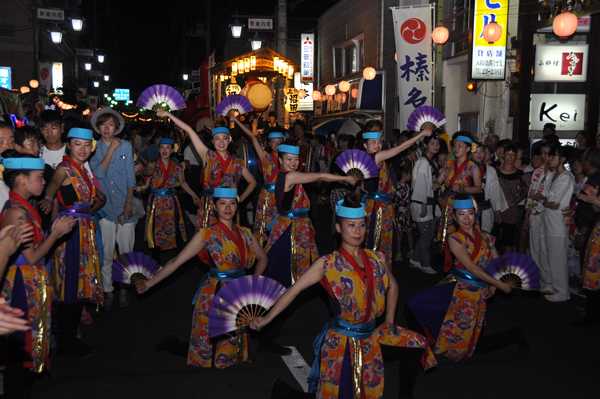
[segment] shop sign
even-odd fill
[[[37,11],[37,18],[40,19],[45,20],[60,21],[64,21],[64,10],[56,9],[38,8]]]
[[[62,94],[62,91],[57,89],[63,87],[63,64],[61,63],[53,63],[52,68],[52,80],[53,90],[58,94]]]
[[[539,82],[585,82],[587,74],[588,48],[588,44],[578,45],[565,44],[567,45],[537,45],[535,58],[534,81]]]
[[[273,19],[265,19],[253,18],[249,18],[248,21],[248,29],[251,30],[272,30],[273,28]]]
[[[38,90],[40,94],[44,95],[48,95],[52,88],[52,77],[51,73],[52,69],[52,64],[48,63],[39,63],[39,86]]]
[[[299,94],[298,89],[297,89],[293,87],[290,87],[285,90],[285,108],[287,112],[292,112],[290,113],[296,112],[298,111],[299,99]]]
[[[5,90],[10,90],[12,89],[11,82],[11,68],[9,67],[0,67],[0,88],[7,89]]]
[[[474,13],[473,43],[471,57],[471,79],[494,80],[503,80],[505,77],[506,63],[506,42],[508,26],[508,14],[509,0],[475,0]],[[502,27],[502,34],[499,40],[491,44],[486,41],[483,37],[483,31],[486,25],[491,22],[495,22]]]
[[[102,77],[103,75],[101,71],[96,71],[90,70],[92,71],[87,71],[89,76],[98,77]]]
[[[116,88],[114,93],[114,97],[115,101],[129,101],[130,97],[130,91],[131,90],[127,89]]]
[[[405,124],[412,112],[417,108],[424,105],[432,105],[432,84],[435,79],[432,73],[432,41],[431,37],[432,27],[432,4],[427,6],[406,8],[393,8],[392,12],[394,24],[395,41],[397,56],[398,93],[400,110],[400,121]]]
[[[94,56],[94,52],[93,49],[85,49],[77,48],[76,51],[76,55],[79,56],[92,57]]]
[[[530,121],[530,129],[541,131],[546,123],[555,123],[557,131],[576,131],[584,129],[586,94],[531,94]]]
[[[313,84],[312,82],[302,82],[300,77],[301,73],[296,71],[294,74],[294,87],[299,90],[301,89],[305,90],[306,94],[304,98],[299,100],[298,111],[314,111],[314,101],[312,100]]]
[[[314,34],[301,34],[301,80],[304,82],[314,82]]]

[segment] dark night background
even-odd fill
[[[206,58],[206,41],[202,35],[197,35],[197,24],[206,24],[207,4],[210,3],[210,49],[215,52],[217,62],[223,60],[223,50],[227,39],[231,37],[230,24],[234,22],[233,15],[237,14],[270,17],[275,19],[277,0],[219,0],[169,0],[165,1],[145,0],[96,0],[96,14],[93,1],[83,1],[81,7],[87,23],[81,37],[82,45],[102,49],[107,56],[107,68],[111,76],[111,86],[142,90],[150,85],[162,83],[180,87],[182,73],[197,69]],[[338,0],[288,0],[288,42],[292,44],[299,39],[301,33],[316,29],[318,17]],[[238,53],[250,51],[250,43],[244,42]],[[242,32],[242,38],[248,38],[247,26]],[[274,37],[275,33],[261,33],[265,37]],[[240,18],[240,23],[247,24],[247,19]],[[97,33],[93,30],[97,20]],[[95,35],[98,41],[94,46]]]

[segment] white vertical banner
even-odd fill
[[[88,103],[90,111],[90,115],[94,113],[98,108],[98,96],[90,96],[92,95],[88,96]]]
[[[433,5],[427,5],[408,8],[391,8],[393,16],[397,59],[397,72],[400,118],[400,127],[405,128],[409,116],[414,109],[424,105],[433,105],[432,85],[435,80],[433,67],[432,44],[431,34],[432,30],[432,17]]]
[[[40,94],[47,96],[52,90],[52,63],[39,63],[39,88],[38,90]]]

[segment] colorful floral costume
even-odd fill
[[[167,168],[160,158],[157,162],[148,164],[153,168],[154,176],[151,193],[148,199],[146,225],[146,237],[149,249],[159,245],[163,251],[177,247],[176,232],[177,228],[179,228],[182,240],[187,241],[182,211],[179,201],[175,193],[175,188],[179,186],[180,165],[170,160]]]
[[[442,246],[445,246],[446,239],[449,234],[454,231],[453,223],[454,219],[452,210],[455,196],[457,192],[452,191],[451,187],[456,183],[469,187],[473,185],[472,173],[477,166],[475,163],[466,158],[460,166],[456,160],[448,161],[441,171],[445,176],[445,197],[442,208],[442,219],[438,231],[437,242],[442,242]]]
[[[211,367],[213,360],[216,368],[224,368],[247,360],[249,338],[247,332],[240,334],[244,338],[238,341],[236,334],[227,335],[213,344],[209,335],[208,329],[209,319],[208,315],[214,295],[219,287],[234,279],[245,275],[245,269],[252,267],[256,258],[253,248],[253,236],[249,229],[234,225],[234,232],[222,223],[218,221],[209,227],[201,228],[197,234],[201,234],[205,247],[210,255],[212,262],[212,267],[202,280],[194,302],[195,306],[192,324],[192,329],[188,353],[187,364],[202,367]]]
[[[50,344],[51,302],[52,287],[50,283],[49,274],[43,258],[37,265],[28,265],[25,259],[21,253],[13,265],[8,268],[2,289],[2,293],[10,307],[21,309],[24,313],[22,317],[28,321],[31,327],[31,331],[15,332],[8,336],[8,346],[16,345],[24,351],[23,367],[30,368],[35,372],[40,373],[50,368],[49,357]],[[37,247],[46,240],[41,225],[41,217],[35,209],[17,193],[10,191],[8,200],[5,204],[2,214],[2,220],[0,228],[4,228],[4,214],[8,208],[18,208],[26,212],[28,223],[34,225],[33,246]]]
[[[357,397],[361,398],[382,398],[384,388],[384,366],[380,344],[386,345],[419,348],[427,348],[425,368],[435,366],[436,362],[424,336],[409,330],[393,325],[385,325],[375,328],[376,318],[382,315],[385,310],[385,297],[389,280],[382,253],[368,250],[361,250],[365,269],[361,268],[353,257],[342,248],[340,250],[323,257],[325,277],[321,282],[333,300],[340,306],[333,312],[337,314],[323,329],[317,338],[314,345],[316,359],[309,380],[312,389],[316,388],[317,398]],[[342,370],[352,369],[352,378],[343,378]],[[351,382],[358,377],[362,381],[359,387]],[[343,367],[344,362],[352,366],[348,368]],[[356,356],[357,352],[361,354],[362,359]],[[344,385],[343,381],[350,382]]]
[[[73,161],[70,157],[64,155],[63,160],[58,166],[64,169],[72,186],[61,186],[57,194],[59,205],[59,216],[72,216],[78,219],[72,231],[61,244],[57,247],[51,260],[51,267],[53,290],[52,300],[69,303],[84,302],[89,300],[94,303],[103,304],[103,291],[101,281],[101,271],[97,247],[96,226],[92,219],[90,210],[92,201],[95,196],[95,187],[86,170]],[[67,189],[74,190],[78,200],[73,202],[65,197]]]
[[[212,211],[213,207],[212,197],[214,188],[218,187],[237,188],[241,179],[244,166],[244,161],[228,153],[228,157],[225,161],[222,156],[217,152],[209,149],[206,154],[203,179],[204,181],[204,193],[203,204],[199,207],[197,217],[197,229],[215,224],[217,220]]]
[[[385,162],[382,162],[379,171],[379,178],[375,185],[375,179],[371,179],[373,182],[366,180],[363,187],[368,191],[365,202],[366,213],[367,233],[365,241],[366,243],[366,248],[376,251],[380,251],[384,253],[388,268],[391,270],[393,246],[396,240],[394,240],[395,226],[395,219],[396,215],[391,203],[392,199],[396,192],[396,176],[394,170],[389,168]],[[376,154],[370,154],[374,161]]]
[[[583,265],[584,269],[582,275],[583,289],[593,291],[600,291],[600,222],[597,222],[589,239]]]
[[[288,287],[307,271],[313,261],[319,257],[315,239],[315,231],[312,223],[308,216],[310,203],[303,187],[299,184],[293,188],[294,194],[290,209],[286,209],[282,206],[287,172],[280,170],[277,176],[276,189],[276,200],[278,216],[272,220],[271,230],[265,251],[269,257],[269,262],[265,271],[264,275],[273,279]]]
[[[262,172],[265,182],[261,190],[255,217],[254,230],[255,234],[259,239],[262,246],[267,237],[266,226],[274,219],[277,214],[275,195],[275,183],[279,170],[279,163],[277,157],[274,153],[263,153],[264,155],[261,160]]]
[[[435,343],[434,354],[443,354],[455,361],[472,356],[484,322],[486,307],[486,300],[483,294],[483,289],[487,287],[486,283],[469,273],[459,261],[455,258],[454,266],[449,275],[437,285],[416,293],[407,299],[407,303],[414,313],[418,322],[425,330],[431,344]],[[474,264],[484,269],[492,259],[492,250],[495,244],[495,238],[480,231],[479,227],[474,227],[476,236],[472,237],[462,229],[450,234],[448,238],[457,241],[466,248]]]

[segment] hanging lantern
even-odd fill
[[[493,21],[493,22],[488,23],[483,30],[483,38],[490,44],[492,44],[500,39],[502,35],[502,28],[497,22]]]
[[[299,94],[297,89],[292,87],[285,89],[285,103],[284,105],[287,112],[295,112],[298,110],[299,100]]]
[[[316,90],[314,90],[311,95],[312,98],[315,102],[320,100],[321,99],[321,95],[320,91]]]
[[[250,72],[250,58],[246,57],[244,60],[244,70],[246,73]]]
[[[39,82],[35,79],[31,79],[33,80],[30,80],[29,84],[31,88],[35,89],[39,87]]]
[[[440,25],[433,30],[432,34],[432,38],[435,43],[439,45],[446,43],[449,37],[449,32],[447,28],[442,25]]]
[[[338,86],[339,90],[343,93],[348,92],[350,88],[350,83],[344,80],[340,82]]]
[[[339,94],[336,94],[335,98],[337,102],[342,102],[342,93],[337,93]]]
[[[306,96],[306,90],[302,89],[300,89],[298,90],[299,96],[300,99],[304,99]]]
[[[325,92],[328,96],[332,96],[334,95],[336,91],[335,87],[331,84],[330,84],[325,87]]]
[[[232,83],[226,87],[226,95],[228,96],[234,94],[240,94],[241,90],[241,88],[238,84]]]
[[[345,93],[342,93],[342,101],[341,101],[342,103],[346,103],[347,97]]]
[[[372,67],[369,66],[363,70],[363,77],[367,80],[369,81],[374,79],[376,75],[376,70]]]
[[[232,72],[232,76],[237,76],[237,62],[233,62],[231,66]]]
[[[553,22],[553,32],[558,36],[563,39],[568,37],[572,35],[576,31],[578,24],[578,20],[576,16],[572,13],[568,11],[565,11],[560,14],[556,16]]]
[[[356,99],[358,96],[358,90],[356,87],[354,90],[353,88],[351,94],[352,98]]]
[[[273,67],[274,71],[278,71],[279,69],[279,57],[274,57],[273,62]]]
[[[237,61],[237,66],[239,75],[244,73],[244,61],[241,59]]]
[[[294,75],[294,67],[291,65],[289,65],[288,68],[288,76],[287,76],[289,80],[293,79]]]
[[[251,56],[250,59],[250,68],[253,72],[256,68],[256,56]]]
[[[282,74],[283,76],[284,70],[284,61],[282,60],[280,60],[278,65],[279,67],[279,71],[278,69],[279,74]]]
[[[30,88],[26,86],[22,86],[20,89],[20,91],[22,94],[30,92]]]
[[[224,75],[220,75],[220,81],[223,82],[224,82],[225,78],[225,76]]]

